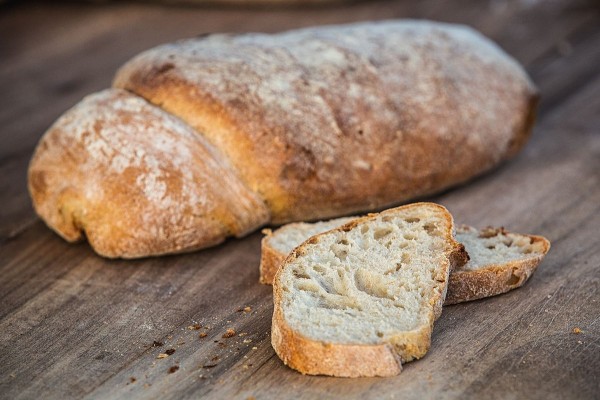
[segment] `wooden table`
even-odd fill
[[[80,5],[24,4],[0,7],[0,361],[0,397],[5,399],[126,398],[425,398],[600,399],[600,10],[590,1],[497,1],[363,2],[345,6],[287,10],[169,7],[138,4]],[[132,261],[109,261],[96,256],[86,244],[69,245],[52,232],[33,213],[26,189],[26,166],[38,139],[57,117],[86,94],[109,86],[115,69],[139,51],[163,42],[211,31],[277,31],[293,27],[360,20],[408,17],[425,18],[470,24],[492,38],[524,64],[541,91],[543,97],[533,137],[518,158],[468,184],[430,199],[446,205],[459,221],[479,226],[491,224],[547,236],[552,242],[552,250],[531,280],[523,288],[499,297],[448,307],[435,326],[432,348],[423,360],[407,364],[399,377],[383,379],[341,379],[303,376],[285,367],[270,347],[271,288],[258,283],[260,232],[209,250],[183,255]],[[176,352],[163,360],[156,357],[170,348]],[[234,338],[221,337],[229,327],[237,332]]]

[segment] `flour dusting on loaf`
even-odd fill
[[[242,184],[235,172],[204,139],[183,122],[140,98],[118,89],[110,89],[88,97],[58,120],[43,138],[30,166],[30,188],[38,213],[46,218],[49,225],[69,240],[78,240],[84,233],[98,253],[111,257],[135,257],[189,250],[218,243],[227,235],[242,235],[268,221],[268,213],[262,200]]]
[[[223,152],[240,172],[245,182],[262,196],[271,209],[274,222],[323,218],[386,206],[457,184],[496,165],[521,147],[530,131],[536,96],[535,88],[521,67],[493,43],[472,29],[462,26],[421,21],[385,21],[303,29],[277,34],[215,35],[168,44],[143,53],[125,65],[117,75],[113,85],[128,89],[187,121]]]

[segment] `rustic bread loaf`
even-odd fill
[[[456,232],[456,240],[464,245],[470,259],[465,265],[451,272],[445,305],[453,304],[497,295],[522,286],[533,273],[550,248],[550,242],[545,238],[540,236],[511,233],[501,228],[486,228],[480,231],[469,226],[460,226]],[[314,223],[296,223],[288,224],[275,231],[266,230],[261,245],[260,283],[272,284],[275,274],[289,253],[300,244],[315,235],[348,223],[353,218],[340,218],[327,221]]]
[[[305,374],[319,374],[350,377],[363,376],[391,376],[401,372],[401,363],[423,357],[429,348],[433,322],[440,315],[447,288],[448,276],[454,264],[465,261],[464,247],[453,239],[453,223],[451,215],[441,206],[429,203],[417,203],[356,219],[343,226],[312,237],[294,250],[286,259],[274,279],[274,311],[272,327],[272,344],[279,357],[289,366]]]
[[[134,257],[195,249],[215,244],[229,235],[242,235],[265,224],[316,219],[381,208],[461,183],[495,166],[521,148],[530,133],[537,92],[522,68],[494,44],[468,27],[421,21],[389,21],[303,29],[279,34],[213,35],[157,47],[134,58],[119,70],[112,89],[79,104],[57,121],[41,140],[30,166],[29,186],[36,211],[55,230],[70,241],[88,235],[99,253],[111,257]],[[116,171],[101,150],[113,131],[142,153],[151,142],[154,169],[138,166],[142,157],[128,151],[116,158],[120,164]],[[143,221],[139,214],[154,215],[164,198],[178,199],[181,213]],[[194,197],[179,195],[180,186],[171,180],[184,178],[208,199],[194,203]],[[187,147],[187,141],[194,143],[184,158],[205,172],[189,174],[187,163],[176,162],[175,147]],[[110,180],[84,179],[93,163],[99,176],[108,175]],[[178,136],[172,130],[188,132],[183,145],[166,144]],[[114,196],[128,199],[103,206],[103,201]],[[160,176],[156,189],[148,191],[147,182]],[[71,149],[78,149],[94,159],[78,157]],[[139,105],[140,114],[133,108],[120,109],[130,102]],[[224,198],[230,189],[243,195]],[[238,226],[231,215],[244,214]],[[153,133],[146,135],[145,124],[151,124]],[[239,197],[244,204],[229,208]],[[118,155],[118,147],[109,151]]]

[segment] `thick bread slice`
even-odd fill
[[[469,301],[497,295],[522,286],[533,273],[550,248],[550,242],[545,238],[540,236],[511,233],[501,228],[487,228],[480,231],[470,226],[462,226],[457,229],[456,239],[464,246],[471,259],[464,266],[453,271],[450,276],[446,305]],[[294,248],[311,236],[347,223],[350,218],[340,218],[316,223],[295,223],[286,225],[273,232],[265,228],[266,235],[262,241],[262,249],[260,269],[260,283],[272,284],[276,272],[287,256]]]
[[[272,344],[279,357],[289,366],[305,374],[318,374],[347,377],[368,376],[391,376],[401,372],[401,363],[423,357],[428,350],[434,320],[440,315],[446,292],[449,273],[453,266],[466,258],[463,246],[453,239],[453,218],[444,207],[430,203],[416,203],[356,219],[338,228],[312,237],[294,250],[286,259],[274,279],[274,311],[272,329]]]
[[[451,274],[448,292],[445,304],[453,304],[497,295],[522,286],[533,273],[550,248],[550,242],[545,238],[540,236],[511,233],[501,228],[487,228],[480,231],[471,227],[463,226],[457,229],[456,239],[464,245],[470,257],[470,261],[462,267],[457,269]]]

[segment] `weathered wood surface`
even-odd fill
[[[164,8],[139,4],[79,5],[26,4],[0,8],[0,219],[0,398],[249,398],[490,398],[600,398],[600,129],[600,10],[593,2],[472,1],[446,2],[376,1],[345,6],[286,10],[215,8]],[[398,17],[414,17],[466,23],[489,35],[524,64],[540,88],[543,98],[534,135],[522,154],[506,165],[464,186],[430,198],[447,206],[459,221],[479,226],[493,224],[547,236],[554,246],[536,274],[523,288],[495,298],[445,308],[435,327],[432,349],[423,360],[407,364],[399,377],[383,379],[342,379],[303,376],[283,366],[268,343],[272,308],[270,287],[258,285],[259,233],[198,253],[134,261],[110,261],[97,257],[85,243],[70,246],[50,231],[33,214],[26,190],[26,167],[36,141],[56,117],[86,94],[108,86],[117,67],[139,51],[157,44],[210,31],[274,31],[306,25]],[[237,332],[234,338],[221,337],[229,327]],[[177,350],[165,359],[156,358],[168,349]],[[187,329],[197,323],[203,327],[198,330]],[[164,346],[151,347],[155,340]],[[249,305],[251,311],[237,311]]]

